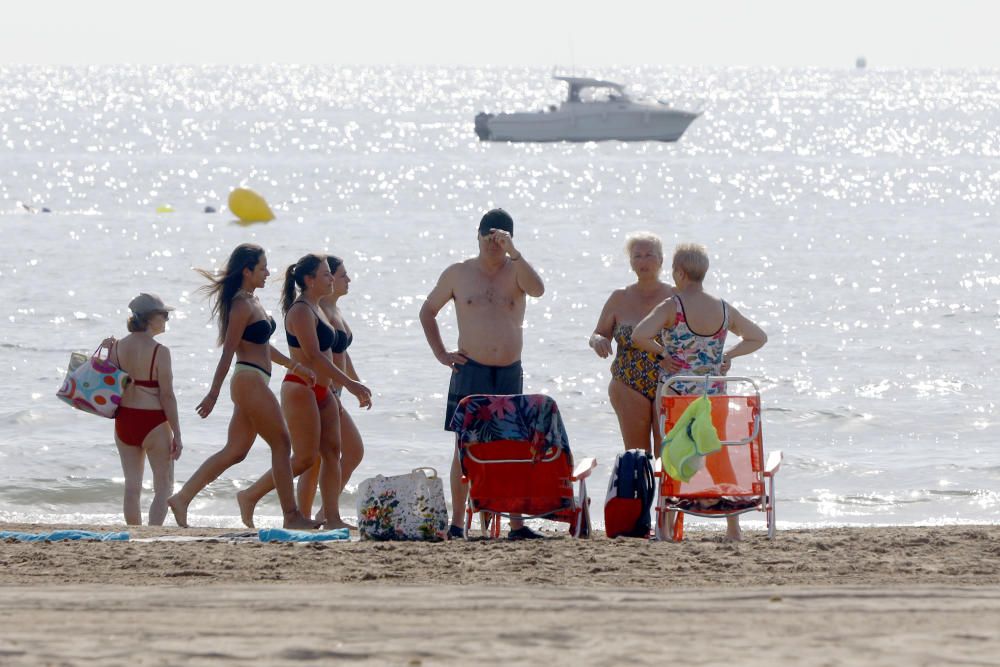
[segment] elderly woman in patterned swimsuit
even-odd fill
[[[605,359],[612,354],[612,338],[617,343],[617,350],[611,369],[612,378],[608,390],[611,403],[618,419],[625,449],[642,449],[651,453],[659,449],[660,436],[654,403],[659,372],[655,355],[636,348],[632,342],[632,330],[653,308],[674,294],[674,287],[659,280],[663,262],[662,243],[658,236],[647,231],[628,235],[625,249],[637,278],[636,282],[613,292],[605,304],[589,343],[598,356]]]
[[[725,301],[705,292],[703,282],[709,267],[709,259],[705,247],[695,244],[682,244],[677,247],[672,261],[673,277],[676,284],[675,294],[655,307],[633,330],[633,344],[663,360],[661,383],[676,375],[725,375],[733,358],[753,353],[767,343],[767,335],[760,327]],[[675,382],[667,389],[681,395],[700,393],[701,383]],[[737,541],[742,539],[738,515],[729,515],[727,519],[727,539]],[[732,476],[732,470],[726,458],[714,471],[709,461],[706,465],[715,480]],[[728,332],[740,338],[738,343],[725,350]],[[708,393],[721,393],[723,385],[709,387]],[[671,513],[669,524],[674,521]]]

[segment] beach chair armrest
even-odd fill
[[[783,460],[783,454],[780,450],[771,452],[768,454],[763,475],[768,476],[773,476],[778,471]]]
[[[571,480],[576,481],[584,479],[589,476],[592,471],[596,468],[597,462],[595,457],[587,457],[580,460],[576,465],[573,471]]]

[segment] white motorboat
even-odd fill
[[[568,97],[558,108],[554,105],[543,111],[492,114],[480,113],[475,117],[475,131],[481,141],[537,142],[570,141],[578,142],[611,140],[628,141],[641,141],[650,140],[670,142],[677,141],[688,127],[700,114],[671,108],[664,102],[650,103],[631,99],[621,84],[589,78],[555,76],[554,79],[566,82],[569,87]],[[580,93],[588,88],[609,91],[603,98],[599,91],[585,100]]]

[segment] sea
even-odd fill
[[[515,218],[515,245],[546,281],[545,295],[529,301],[524,329],[525,390],[552,395],[560,407],[574,454],[599,460],[588,487],[598,528],[610,467],[623,447],[607,394],[609,364],[586,345],[608,294],[634,280],[623,246],[628,233],[647,229],[661,236],[668,256],[680,241],[705,244],[712,260],[705,287],[760,324],[770,336],[766,348],[737,360],[731,373],[755,378],[762,394],[764,449],[784,452],[775,488],[778,529],[815,526],[980,524],[1000,522],[1000,457],[995,362],[1000,352],[1000,70],[704,68],[659,66],[593,68],[581,74],[627,83],[634,94],[703,113],[677,143],[480,143],[472,125],[477,111],[542,110],[566,94],[548,68],[309,66],[0,66],[0,522],[120,524],[123,478],[109,421],[74,410],[55,398],[72,351],[91,352],[106,335],[124,336],[128,302],[138,291],[153,291],[178,308],[160,341],[172,350],[185,449],[174,470],[178,485],[224,443],[231,406],[226,391],[207,420],[195,415],[221,353],[196,268],[216,269],[241,241],[264,245],[273,274],[259,297],[277,315],[282,270],[309,251],[341,256],[353,281],[341,304],[355,334],[351,357],[375,399],[369,412],[346,400],[364,438],[366,455],[341,499],[347,517],[353,515],[358,481],[429,465],[448,477],[453,439],[442,430],[449,370],[436,362],[423,336],[417,311],[445,267],[475,254],[477,221],[487,209],[502,206]],[[200,494],[189,509],[194,525],[239,527],[234,494],[269,468],[269,449],[259,440],[248,457]],[[277,218],[265,224],[240,225],[226,207],[230,191],[250,187],[268,200]],[[281,513],[272,494],[259,508],[258,524],[275,526]],[[451,306],[438,316],[447,344],[456,340]],[[761,527],[761,514],[749,514],[745,526]]]

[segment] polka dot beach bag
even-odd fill
[[[65,379],[56,396],[73,407],[86,412],[108,418],[114,418],[120,404],[122,395],[131,380],[128,374],[110,362],[107,357],[101,359],[101,350],[107,348],[99,347],[91,356],[78,352],[72,353]]]

